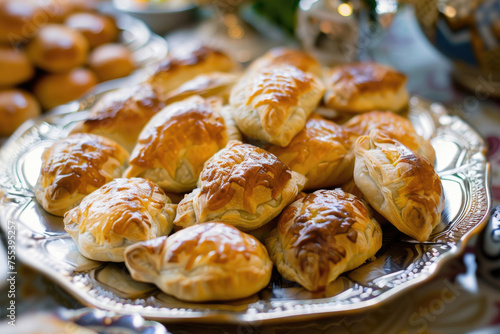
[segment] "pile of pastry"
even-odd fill
[[[284,48],[274,49],[255,61],[244,71],[224,53],[205,46],[182,57],[171,57],[162,62],[155,73],[143,84],[109,93],[91,109],[87,119],[74,126],[69,136],[56,142],[44,152],[40,176],[36,188],[36,198],[49,213],[64,216],[64,225],[83,255],[93,260],[124,262],[135,280],[154,283],[164,292],[186,301],[230,300],[250,296],[268,285],[274,264],[285,279],[297,282],[310,291],[323,290],[342,273],[353,269],[373,258],[382,245],[381,222],[387,221],[403,233],[421,242],[426,241],[439,221],[444,204],[441,182],[433,167],[435,153],[429,141],[418,135],[408,120],[396,113],[407,108],[406,77],[388,67],[372,63],[357,63],[324,69],[314,58],[302,51]],[[318,114],[317,110],[333,110],[338,114],[354,116],[341,125]]]
[[[9,136],[26,120],[38,116],[42,109],[47,110],[79,98],[100,82],[127,76],[133,72],[136,66],[130,48],[120,43],[120,32],[113,17],[92,10],[97,1],[71,0],[1,0],[0,5],[0,74],[0,136]]]

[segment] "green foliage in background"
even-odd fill
[[[294,34],[296,19],[296,11],[298,6],[299,0],[256,0],[253,5],[255,10],[260,14],[266,17],[280,26],[286,31],[291,34]]]

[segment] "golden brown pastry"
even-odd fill
[[[278,47],[270,50],[263,56],[252,63],[251,68],[252,71],[267,67],[283,65],[289,65],[297,67],[302,71],[311,73],[320,78],[322,77],[322,71],[321,66],[316,59],[307,53],[301,50],[283,47]]]
[[[21,49],[5,46],[0,46],[0,87],[8,87],[20,84],[32,78],[34,71],[33,65],[31,64],[26,55]]]
[[[307,122],[304,129],[299,132],[286,147],[274,146],[268,147],[267,150],[275,155],[289,167],[293,170],[307,177],[307,181],[304,189],[312,189],[325,188],[344,183],[351,178],[354,166],[354,155],[351,149],[352,144],[349,132],[345,130],[340,126],[317,115],[313,115]]]
[[[325,74],[326,93],[324,99],[326,106],[340,112],[357,113],[368,112],[374,110],[383,110],[400,111],[408,105],[409,96],[406,87],[406,76],[389,67],[379,64],[366,62],[341,65],[333,68]]]
[[[27,42],[32,35],[37,31],[41,24],[37,21],[44,14],[41,8],[40,8],[37,0],[26,0],[22,1],[16,0],[2,0],[0,3],[0,44],[6,44],[15,45]]]
[[[342,273],[356,268],[375,255],[382,245],[382,231],[377,221],[371,217],[366,204],[353,195],[338,189],[333,190],[319,190],[296,201],[286,208],[280,216],[277,228],[271,234],[266,241],[266,245],[272,260],[284,278],[297,282],[309,291],[316,291],[323,290]]]
[[[65,229],[73,239],[82,255],[93,260],[119,262],[124,261],[124,254],[125,248],[137,242],[153,239],[157,237],[168,235],[172,229],[177,205],[173,204],[160,187],[148,180],[140,178],[126,179],[121,178],[113,180],[85,197],[78,206],[67,212],[64,217]]]
[[[69,71],[86,63],[89,48],[88,43],[84,36],[79,32],[63,25],[55,24],[49,24],[39,29],[37,34],[27,47],[27,54],[31,61],[36,65],[46,71],[56,73],[61,73]]]
[[[170,91],[176,89],[184,83],[195,78],[196,76],[213,72],[229,72],[238,68],[236,62],[223,52],[207,47],[203,46],[182,57],[169,57],[162,61],[156,71],[148,81],[159,95],[162,100],[166,100]]]
[[[274,145],[287,146],[295,135],[304,127],[307,119],[319,102],[324,92],[324,87],[320,79],[309,72],[305,72],[294,66],[286,65],[268,66],[255,71],[249,69],[233,88],[230,98],[233,117],[238,127],[247,137],[265,141]]]
[[[45,75],[36,82],[34,88],[34,92],[44,109],[50,109],[69,102],[79,98],[92,89],[98,82],[96,75],[91,71],[85,68],[77,68],[65,73],[51,74]]]
[[[84,197],[114,179],[120,177],[123,171],[123,165],[128,157],[127,151],[113,141],[103,137],[91,134],[74,134],[55,142],[51,147],[45,150],[42,156],[42,163],[41,172],[35,187],[36,198],[46,211],[55,215],[62,216],[71,209],[77,206]]]
[[[97,75],[101,81],[112,80],[130,75],[135,69],[135,64],[132,55],[132,53],[127,47],[120,44],[109,43],[100,46],[93,50],[89,57],[89,66]]]
[[[198,96],[194,96],[188,99],[170,105],[155,115],[142,130],[137,143],[131,155],[128,168],[124,175],[126,177],[145,177],[160,185],[165,191],[178,192],[185,192],[194,189],[204,164],[211,156],[224,147],[230,139],[229,134],[238,133],[233,130],[228,130],[231,125],[225,121],[224,116],[221,112],[221,99],[204,99]]]
[[[254,294],[266,287],[270,280],[272,269],[272,263],[264,246],[254,238],[229,225],[217,222],[211,222],[197,225],[184,229],[168,237],[163,237],[135,244],[127,248],[125,252],[125,263],[130,272],[133,279],[140,281],[154,283],[164,292],[182,300],[194,302],[217,301],[245,298]]]
[[[46,15],[44,19],[48,21],[44,23],[64,23],[65,20],[74,10],[72,3],[73,3],[73,0],[38,0],[39,5]]]
[[[426,140],[418,135],[410,121],[403,117],[392,112],[372,111],[354,117],[346,123],[344,125],[345,128],[350,131],[356,136],[366,136],[370,134],[371,130],[375,129],[379,129],[387,132],[390,137],[398,141],[412,150],[426,158],[431,164],[434,164],[435,158],[435,152],[429,140]]]
[[[230,141],[227,146],[206,162],[199,179],[198,188],[184,198],[179,204],[175,225],[185,227],[195,224],[215,220],[227,223],[246,231],[254,230],[265,224],[278,215],[285,206],[292,202],[305,185],[306,177],[291,170],[282,162],[272,154],[254,146],[236,141]]]
[[[142,84],[136,86],[124,88],[106,94],[91,108],[90,113],[86,120],[79,123],[73,128],[72,133],[84,132],[97,134],[112,139],[124,147],[127,151],[131,152],[136,144],[139,135],[141,131],[150,119],[166,105],[158,99],[156,94],[149,85]]]
[[[22,124],[27,120],[36,117],[40,115],[40,106],[34,97],[30,94],[22,90],[15,89],[6,90],[0,91],[0,136],[9,136]]]
[[[165,102],[168,104],[182,100],[194,95],[198,95],[205,98],[213,96],[218,96],[222,98],[224,103],[228,102],[230,92],[238,77],[238,75],[233,73],[215,72],[200,75],[171,91],[166,95]]]
[[[83,12],[81,13],[75,13],[66,18],[65,25],[80,32],[87,40],[91,48],[94,48],[103,44],[114,42],[118,36],[118,29],[113,19],[112,18],[98,13]]]
[[[386,132],[375,129],[367,136],[362,136],[356,141],[354,149],[356,157],[355,161],[354,180],[357,186],[371,206],[382,215],[400,231],[421,242],[427,241],[433,229],[441,220],[441,213],[444,207],[444,196],[440,179],[433,167],[426,159],[415,153],[395,139],[390,138]]]

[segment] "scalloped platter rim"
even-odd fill
[[[38,176],[41,152],[54,141],[67,135],[72,123],[85,118],[94,99],[67,108],[26,123],[7,140],[0,151],[0,226],[6,231],[9,224],[17,225],[17,253],[21,261],[48,276],[83,304],[118,313],[137,313],[145,318],[165,322],[193,321],[215,323],[242,323],[253,324],[272,323],[351,313],[375,307],[428,280],[438,272],[441,267],[465,248],[467,241],[485,225],[491,208],[490,179],[490,166],[486,157],[486,144],[479,134],[468,124],[457,116],[453,116],[441,105],[416,97],[411,98],[408,116],[421,136],[430,138],[437,154],[436,169],[442,180],[446,198],[442,222],[436,229],[428,242],[418,243],[408,239],[394,230],[384,231],[384,245],[373,261],[343,275],[321,293],[310,293],[295,283],[284,280],[275,271],[268,287],[257,294],[244,300],[222,303],[186,303],[166,295],[152,285],[132,281],[124,265],[91,261],[80,255],[72,240],[62,228],[62,219],[46,213],[36,201],[32,190]]]

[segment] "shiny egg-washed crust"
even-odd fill
[[[131,274],[132,278],[139,281],[155,283],[161,290],[182,300],[196,302],[230,300],[248,297],[258,292],[269,283],[272,270],[272,263],[264,246],[254,238],[229,225],[217,222],[211,222],[197,225],[184,229],[169,236],[138,243],[127,248],[125,254],[125,263]]]
[[[87,119],[80,122],[73,128],[71,133],[77,133],[81,132],[97,134],[114,140],[130,152],[132,151],[137,141],[140,132],[150,119],[166,105],[159,100],[155,93],[149,85],[143,84],[132,87],[124,88],[106,94],[93,106]]]
[[[281,64],[274,66],[265,67],[256,71],[249,70],[237,83],[233,88],[230,98],[230,104],[232,108],[233,117],[238,127],[247,137],[265,141],[274,145],[287,146],[295,135],[304,127],[307,119],[319,102],[324,92],[324,87],[320,79],[309,72],[305,72],[294,66]]]
[[[82,255],[93,260],[119,262],[124,261],[124,254],[125,248],[137,242],[148,240],[169,234],[172,229],[177,205],[173,204],[160,187],[148,180],[140,178],[125,179],[120,178],[112,181],[85,197],[78,206],[66,213],[64,219],[65,229],[73,239]]]
[[[409,95],[406,89],[406,76],[389,67],[376,63],[367,62],[363,63],[356,63],[341,65],[326,71],[325,76],[326,94],[325,92],[324,101],[326,106],[340,112],[357,113],[368,112],[374,110],[384,110],[399,111],[403,109],[408,105]]]
[[[195,188],[200,173],[205,162],[218,151],[226,146],[230,139],[239,139],[237,130],[235,130],[231,120],[226,121],[221,110],[221,101],[217,98],[210,98],[206,100],[198,96],[194,96],[185,100],[169,105],[153,117],[144,128],[139,137],[138,142],[131,155],[128,168],[125,173],[124,177],[141,177],[148,178],[162,187],[165,191],[174,192],[186,192]]]
[[[318,61],[312,56],[301,50],[283,47],[278,47],[270,50],[264,55],[253,62],[250,67],[250,71],[255,71],[266,67],[270,67],[278,65],[290,65],[296,67],[302,71],[311,73],[320,78],[322,77],[322,68]]]
[[[396,114],[392,112],[373,111],[367,113],[361,114],[354,117],[347,122],[343,126],[354,134],[355,137],[360,136],[368,136],[373,129],[377,129],[385,131],[390,137],[398,141],[415,152],[421,155],[425,158],[432,164],[434,164],[435,158],[435,151],[430,142],[419,135],[418,135],[410,121],[402,116]],[[356,138],[352,138],[354,143]]]
[[[239,68],[236,62],[227,55],[221,51],[213,49],[209,47],[203,46],[182,57],[169,57],[160,63],[156,71],[148,80],[148,81],[163,101],[167,99],[170,92],[179,87],[186,82],[193,79],[198,75],[216,71],[219,72],[230,72]]]
[[[302,189],[306,181],[305,177],[289,169],[286,165],[273,155],[257,147],[236,141],[230,141],[226,147],[211,158],[205,165],[199,179],[198,188],[188,195],[179,203],[178,214],[174,222],[176,226],[185,227],[195,224],[215,220],[227,223],[246,231],[257,229],[278,215],[284,207],[294,200],[296,196]]]
[[[222,98],[224,103],[228,103],[230,93],[231,89],[238,79],[238,75],[234,73],[213,72],[211,73],[198,75],[194,79],[190,80],[168,93],[165,99],[165,103],[167,104],[183,100],[191,96],[196,95],[206,98],[213,96],[218,96]]]
[[[356,268],[375,255],[382,245],[382,232],[379,224],[370,215],[366,204],[353,195],[346,193],[339,189],[333,190],[319,190],[304,197],[292,203],[280,215],[277,228],[272,231],[266,242],[267,249],[278,270],[285,279],[297,282],[309,291],[318,291],[323,290],[342,273]]]
[[[56,142],[43,152],[41,171],[35,189],[36,198],[46,211],[58,216],[62,216],[71,209],[77,206],[84,197],[114,179],[120,177],[123,171],[123,166],[129,156],[126,150],[112,140],[93,134],[73,134]]]
[[[354,155],[351,149],[352,144],[350,133],[346,131],[340,126],[317,115],[313,115],[307,122],[304,129],[299,132],[286,147],[274,146],[267,147],[267,150],[276,156],[294,171],[306,176],[308,181],[303,189],[316,189],[329,187],[342,184],[351,178],[354,166]]]
[[[426,159],[415,153],[399,142],[391,138],[384,132],[380,130],[372,130],[369,136],[362,136],[356,141],[354,149],[356,157],[355,161],[354,180],[357,186],[371,206],[382,215],[400,231],[421,242],[427,241],[433,229],[441,220],[441,213],[444,207],[444,195],[440,179],[433,167]]]

